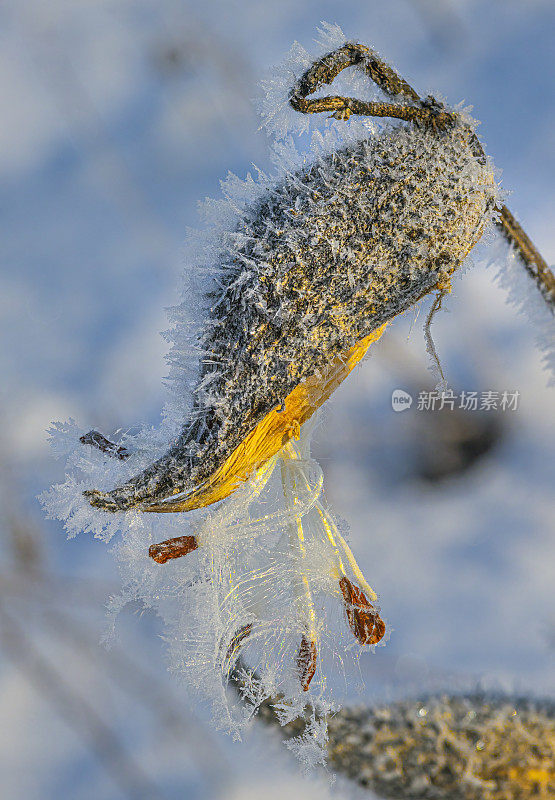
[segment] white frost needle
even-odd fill
[[[114,549],[126,584],[121,597],[111,600],[114,613],[132,599],[155,608],[165,621],[171,663],[192,690],[211,700],[218,724],[237,734],[244,719],[230,704],[224,688],[240,656],[258,675],[245,681],[245,695],[254,707],[280,693],[282,721],[306,714],[306,691],[320,710],[298,744],[303,751],[325,746],[325,682],[319,650],[351,632],[362,646],[374,647],[386,635],[376,597],[322,499],[323,472],[310,456],[307,422],[385,332],[386,325],[427,295],[448,290],[450,279],[482,236],[496,224],[510,242],[543,306],[554,308],[555,279],[533,244],[501,201],[493,167],[475,133],[476,123],[465,111],[420,95],[367,45],[346,41],[337,27],[327,26],[323,32],[329,50],[313,63],[299,45],[267,84],[267,126],[280,135],[306,129],[311,114],[331,114],[337,122],[312,136],[309,157],[288,140],[274,145],[275,173],[269,177],[260,172],[244,181],[231,174],[222,185],[223,198],[205,203],[206,232],[192,233],[188,259],[197,273],[210,272],[212,279],[199,303],[206,319],[197,329],[190,325],[190,296],[173,313],[172,379],[175,391],[160,431],[141,430],[119,447],[95,431],[85,432],[72,422],[53,426],[58,451],[68,457],[68,478],[43,498],[50,514],[64,520],[69,536],[84,530],[109,542],[119,532]],[[351,66],[355,75],[380,88],[386,100],[367,102],[353,96],[314,96]],[[548,362],[554,366],[551,317],[542,336]],[[341,598],[344,610],[341,625],[326,608]],[[427,319],[426,337],[432,358],[442,373]],[[372,117],[398,120],[393,126],[368,124]],[[280,463],[281,487],[275,487],[276,464]]]

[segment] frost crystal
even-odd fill
[[[218,726],[237,735],[262,703],[273,697],[283,724],[318,709],[318,714],[291,747],[315,763],[321,759],[325,740],[325,716],[333,708],[326,695],[322,662],[327,650],[333,655],[355,642],[372,647],[387,638],[374,591],[366,582],[337,523],[321,501],[323,474],[309,452],[310,425],[304,426],[301,439],[270,460],[217,509],[193,520],[180,514],[161,517],[132,510],[116,518],[93,511],[79,492],[80,482],[72,478],[43,497],[50,514],[66,519],[66,528],[71,534],[79,527],[107,539],[113,535],[115,521],[122,535],[113,546],[125,584],[123,592],[109,603],[113,614],[134,599],[155,610],[164,619],[171,667],[187,685],[188,689],[211,703]],[[126,467],[105,453],[77,446],[68,461],[88,481],[105,468],[112,470],[112,479]],[[232,703],[225,689],[231,676],[239,683],[248,708]],[[162,534],[186,549],[187,557],[174,559],[169,546],[157,544]],[[145,557],[149,550],[158,556],[153,560]]]
[[[233,175],[222,185],[225,201],[207,203],[215,239],[207,241],[208,264],[216,273],[207,299],[208,315],[196,344],[200,352],[200,373],[193,390],[192,413],[168,453],[143,472],[111,492],[97,491],[90,494],[93,504],[112,512],[136,506],[165,511],[159,503],[169,498],[188,511],[187,496],[212,478],[263,418],[286,401],[291,392],[373,332],[445,281],[464,260],[489,223],[496,192],[491,166],[474,154],[473,129],[464,122],[442,132],[421,126],[384,126],[379,135],[369,136],[366,127],[341,127],[313,137],[313,161],[307,165],[299,155],[297,171],[290,171],[294,151],[291,141],[276,150],[277,159],[286,150],[287,168],[278,169],[276,176],[241,182]],[[181,342],[178,334],[172,358],[180,364]]]
[[[258,103],[259,112],[266,130],[278,140],[292,134],[300,135],[308,132],[315,123],[309,115],[298,114],[289,103],[291,88],[295,82],[315,60],[314,59],[345,44],[346,38],[339,26],[323,23],[318,32],[315,52],[309,53],[299,42],[294,43],[282,63],[273,67],[261,82],[263,94]],[[336,86],[342,94],[368,99],[372,99],[379,95],[377,88],[355,69],[338,78]],[[364,125],[367,130],[374,131],[376,126],[371,122],[367,121],[363,123],[356,121],[357,126]],[[321,129],[321,120],[316,123]]]
[[[415,701],[405,701],[378,708],[344,709],[330,721],[328,750],[331,763],[359,783],[374,790],[379,796],[393,800],[519,800],[554,797],[555,788],[555,718],[553,704],[539,700],[530,701],[483,695],[430,697]]]
[[[526,318],[535,334],[536,344],[542,356],[544,368],[548,375],[548,385],[555,386],[555,316],[553,306],[547,304],[533,282],[522,268],[520,257],[517,252],[504,241],[498,241],[493,249],[489,254],[488,265],[496,269],[496,281],[507,293],[507,300],[512,305]]]
[[[274,144],[275,174],[240,179],[230,174],[222,184],[222,198],[204,203],[205,231],[190,234],[188,287],[183,304],[172,312],[171,353],[173,392],[160,431],[142,430],[116,444],[72,425],[58,425],[52,434],[68,460],[68,480],[44,496],[49,513],[64,520],[69,536],[82,530],[109,541],[120,530],[114,549],[127,588],[111,605],[115,613],[131,598],[155,609],[165,621],[172,668],[196,691],[212,703],[218,724],[236,734],[246,720],[244,709],[228,701],[227,680],[241,672],[250,716],[268,697],[277,697],[281,722],[312,713],[312,721],[292,747],[316,762],[325,742],[326,697],[322,653],[336,651],[342,633],[368,648],[384,641],[386,630],[373,589],[367,584],[338,525],[321,501],[322,472],[310,456],[306,421],[381,334],[386,323],[435,288],[445,286],[489,224],[497,192],[492,168],[477,144],[472,121],[458,112],[445,127],[421,124],[375,126],[358,120],[335,122],[325,131],[312,134],[310,158],[299,153],[290,137]],[[267,109],[277,109],[270,124],[280,134],[291,131],[290,119],[304,119],[275,99],[291,81],[291,62],[268,85]],[[311,62],[297,46],[294,55],[297,74]],[[189,515],[145,512],[184,511],[208,506],[220,500],[211,510]],[[196,309],[190,291],[205,280]],[[329,26],[323,33],[337,44],[338,30]]]

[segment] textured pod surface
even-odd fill
[[[201,337],[202,357],[191,419],[167,454],[138,476],[113,492],[93,496],[92,503],[115,510],[162,500],[178,492],[190,492],[214,473],[270,411],[281,405],[290,392],[368,335],[431,291],[457,268],[480,237],[492,207],[495,191],[492,168],[475,154],[472,129],[462,122],[444,132],[414,125],[383,129],[381,133],[321,158],[276,185],[246,210],[236,228],[221,235],[221,265],[210,297],[211,309]]]
[[[555,796],[555,709],[551,701],[531,700],[479,695],[444,695],[404,701],[376,707],[342,708],[328,720],[328,754],[331,767],[385,799],[400,800],[547,800]],[[302,736],[305,723],[299,718],[280,729],[286,738]],[[259,711],[260,719],[271,726],[279,722],[270,703],[266,702]]]
[[[446,696],[419,701],[408,701],[373,709],[343,709],[329,721],[329,755],[334,766],[363,785],[370,787],[380,796],[397,800],[528,800],[555,797],[555,718],[553,706],[540,703],[476,697],[450,697]]]

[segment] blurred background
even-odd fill
[[[165,397],[165,308],[177,303],[185,227],[196,224],[196,201],[216,193],[228,169],[243,176],[253,165],[269,169],[268,140],[252,107],[259,79],[298,40],[310,50],[320,20],[338,23],[348,36],[373,46],[419,90],[473,105],[486,149],[503,173],[503,187],[512,192],[508,203],[547,260],[554,263],[555,108],[552,97],[554,8],[552,0],[341,0],[48,0],[5,0],[0,7],[0,653],[0,792],[5,800],[121,800],[125,798],[278,798],[288,791],[296,798],[371,796],[340,780],[331,791],[323,776],[304,777],[275,734],[256,723],[242,744],[213,732],[204,709],[192,705],[176,679],[166,674],[161,627],[153,616],[128,607],[119,618],[113,649],[102,647],[106,599],[118,590],[118,576],[108,547],[83,535],[67,543],[61,525],[44,519],[35,495],[63,476],[49,449],[46,432],[51,421],[73,418],[110,436],[138,422],[157,423]],[[528,322],[506,304],[484,245],[434,324],[434,338],[453,391],[519,391],[516,411],[418,412],[417,394],[433,388],[422,331],[426,310],[404,316],[327,404],[313,449],[325,472],[327,502],[351,525],[351,542],[394,630],[388,646],[360,659],[360,672],[347,688],[353,702],[382,701],[444,688],[455,691],[474,687],[546,696],[555,694],[554,404]],[[398,387],[416,398],[410,410],[394,414],[390,394]]]

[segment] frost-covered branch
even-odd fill
[[[525,797],[549,797],[555,790],[555,708],[552,702],[491,695],[475,694],[456,696],[431,696],[384,705],[342,708],[329,718],[326,748],[330,766],[353,781],[372,790],[380,797],[396,800],[500,800],[520,800]],[[281,696],[263,701],[256,710],[256,718],[270,727],[277,728],[288,742],[302,741],[316,712],[308,708],[304,717],[293,720],[284,725],[279,712]],[[254,676],[244,663],[239,662],[230,682],[241,696]]]
[[[555,313],[555,277],[542,256],[531,240],[505,204],[498,209],[499,215],[495,222],[506,238],[515,248],[522,259],[528,272],[535,282],[544,298]]]
[[[134,800],[161,800],[161,795],[157,788],[141,767],[141,765],[123,745],[114,730],[101,719],[94,707],[81,695],[69,687],[56,668],[49,663],[39,652],[33,643],[0,604],[0,640],[3,652],[23,673],[37,689],[39,693],[53,703],[56,709],[67,721],[90,745],[93,751],[105,765],[125,795]]]

